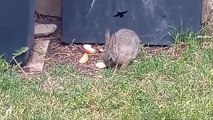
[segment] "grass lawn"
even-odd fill
[[[186,48],[182,55],[177,59],[171,59],[171,57],[165,53],[153,56],[149,56],[144,53],[142,53],[138,59],[125,70],[118,70],[112,79],[113,70],[107,69],[95,78],[91,78],[79,75],[71,64],[58,64],[51,67],[48,71],[34,77],[30,80],[23,79],[16,73],[14,69],[7,67],[7,63],[2,59],[0,59],[0,118],[10,120],[32,119],[41,120],[55,120],[64,119],[71,120],[92,119],[100,120],[104,119],[133,120],[153,120],[157,119],[168,120],[178,119],[195,120],[205,120],[213,119],[213,40],[200,40],[193,36],[186,36],[177,40],[178,42],[173,47],[173,51],[184,41]]]

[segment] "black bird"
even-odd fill
[[[123,17],[125,13],[129,12],[128,11],[124,11],[122,12],[116,12],[118,13],[113,16],[114,17]]]

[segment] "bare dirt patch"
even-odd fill
[[[61,39],[61,19],[59,18],[47,16],[36,14],[36,23],[49,24],[56,24],[58,28],[55,33],[50,36],[46,37],[47,39],[51,39],[46,57],[45,64],[45,69],[46,69],[50,66],[55,64],[59,64],[63,63],[68,64],[72,64],[80,74],[86,75],[88,76],[92,76],[98,73],[100,70],[95,67],[95,63],[99,60],[101,60],[101,54],[100,52],[94,55],[89,55],[89,60],[88,62],[84,64],[80,64],[79,61],[80,59],[83,55],[84,54],[82,46],[84,44],[64,44],[60,41]],[[104,46],[96,45],[94,43],[93,47],[97,49],[101,48]]]
[[[87,76],[92,76],[96,74],[101,70],[97,68],[96,69],[95,64],[100,60],[101,60],[102,53],[100,53],[100,52],[94,55],[89,55],[89,59],[87,63],[83,64],[80,64],[79,61],[81,57],[82,57],[84,53],[83,50],[82,45],[64,45],[59,41],[61,40],[54,40],[50,43],[48,51],[46,58],[46,64],[52,65],[51,64],[65,63],[74,65],[74,66],[80,74],[89,75]],[[103,47],[98,45],[93,45],[93,48]]]

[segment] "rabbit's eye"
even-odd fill
[[[110,56],[109,61],[112,61],[112,57],[111,58]]]

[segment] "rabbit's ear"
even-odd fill
[[[106,44],[109,44],[110,42],[110,29],[108,27],[105,33],[105,40]]]
[[[113,33],[110,40],[110,45],[113,49],[113,46],[115,46],[116,39],[115,34],[116,33]]]
[[[112,52],[113,52],[113,55],[112,58],[114,62],[117,58],[118,54],[118,49],[117,42],[116,33],[114,33],[111,38],[110,44]]]
[[[116,41],[117,37],[116,39],[116,34],[115,32],[111,38],[111,41],[113,45],[116,45],[117,39]]]

